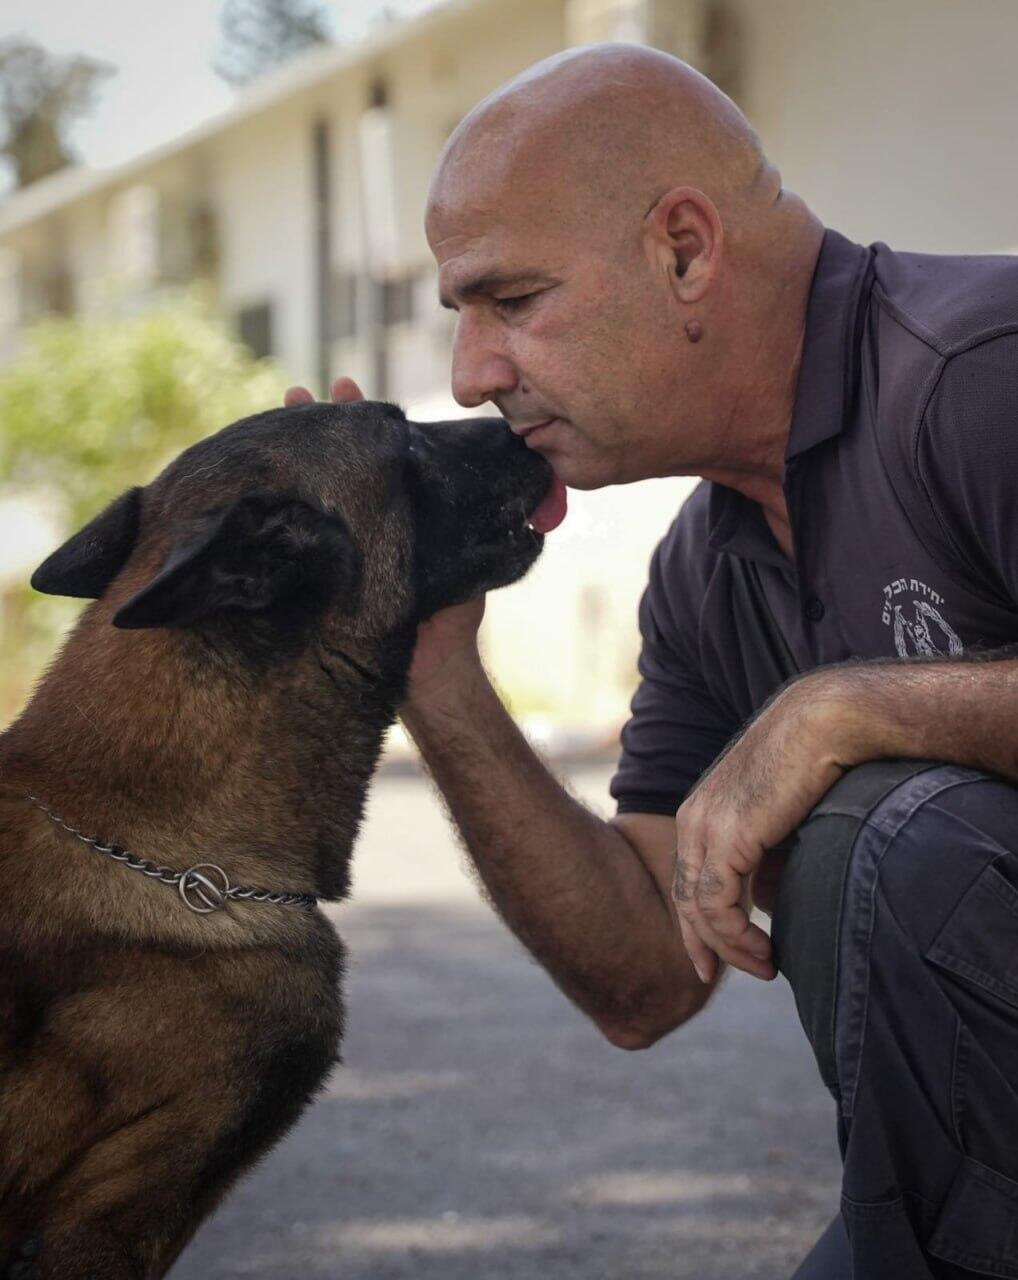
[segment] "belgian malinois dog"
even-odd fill
[[[0,739],[0,1276],[7,1280],[153,1280],[164,1275],[199,1225],[243,1172],[280,1139],[321,1088],[338,1057],[343,946],[316,903],[346,896],[350,853],[384,734],[404,696],[418,623],[437,610],[520,578],[540,553],[542,510],[557,501],[550,467],[496,419],[417,425],[390,404],[318,404],[274,410],[242,420],[188,449],[146,487],[131,488],[48,558],[32,578],[39,591],[93,599],[21,716]]]

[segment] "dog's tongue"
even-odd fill
[[[565,484],[553,473],[549,488],[541,502],[530,516],[529,523],[536,532],[544,534],[558,527],[565,518],[567,511],[567,493]]]

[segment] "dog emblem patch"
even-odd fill
[[[900,578],[883,587],[884,599],[882,617],[884,625],[892,628],[895,649],[899,657],[926,656],[958,657],[965,651],[961,640],[941,612],[944,602],[943,597],[926,584],[914,578]]]

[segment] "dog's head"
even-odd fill
[[[121,628],[201,628],[223,632],[249,654],[291,652],[314,632],[370,648],[396,633],[405,634],[433,612],[519,579],[536,559],[543,540],[527,523],[553,481],[548,464],[516,438],[499,418],[425,424],[409,423],[400,409],[373,401],[338,405],[319,403],[277,409],[242,420],[187,449],[148,486],[128,490],[48,558],[33,574],[32,586],[46,593],[111,600],[114,625]]]

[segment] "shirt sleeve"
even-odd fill
[[[922,420],[916,438],[916,461],[919,477],[938,520],[945,541],[965,565],[975,587],[1009,608],[1018,607],[1018,334],[1006,334],[988,340],[947,360]]]
[[[621,758],[610,789],[619,811],[673,815],[704,770],[712,763],[739,727],[729,712],[719,705],[706,686],[698,668],[696,636],[700,610],[696,586],[683,572],[682,555],[677,553],[676,537],[683,515],[653,554],[648,585],[640,603],[639,618],[642,643],[638,664],[641,680],[631,705],[631,715],[621,734]]]

